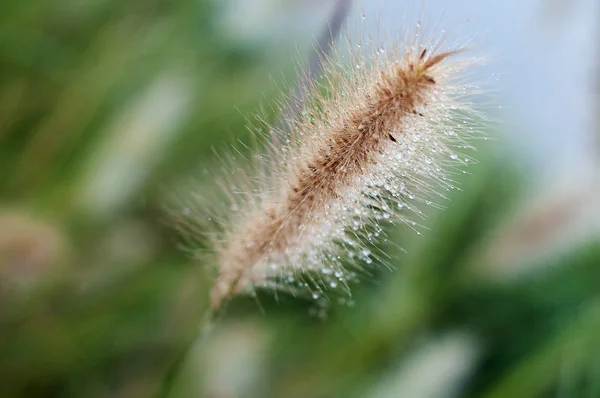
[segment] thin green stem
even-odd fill
[[[215,323],[222,313],[221,309],[216,311],[211,308],[209,308],[204,315],[199,325],[199,333],[196,338],[193,338],[184,344],[176,354],[173,362],[170,366],[164,378],[156,398],[167,398],[173,393],[181,376],[189,361],[190,354],[193,352],[193,347],[206,341],[212,332]]]

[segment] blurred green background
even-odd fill
[[[566,184],[553,191],[535,192],[523,188],[531,182],[517,160],[498,140],[481,141],[476,164],[459,178],[461,190],[451,192],[446,211],[429,210],[422,237],[405,227],[390,228],[384,248],[397,269],[376,268],[353,289],[353,298],[332,298],[332,302],[317,303],[268,294],[235,299],[209,332],[200,338],[210,282],[209,265],[192,259],[169,218],[168,199],[172,191],[192,186],[197,190],[211,189],[210,178],[222,165],[216,153],[237,139],[250,143],[246,117],[262,107],[273,122],[272,102],[284,98],[272,82],[295,81],[294,53],[292,35],[278,40],[241,40],[224,28],[222,3],[197,0],[32,0],[0,3],[0,397],[153,397],[600,397],[600,254],[597,180]]]

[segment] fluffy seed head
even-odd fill
[[[217,309],[226,298],[258,286],[307,288],[315,298],[325,289],[345,287],[354,274],[352,265],[369,264],[374,260],[367,246],[382,233],[381,222],[394,220],[413,225],[406,213],[420,214],[418,202],[432,203],[447,189],[453,187],[449,175],[452,170],[470,160],[458,152],[473,134],[473,124],[468,121],[474,110],[468,98],[474,93],[472,86],[461,81],[462,72],[470,61],[458,58],[459,49],[441,49],[441,45],[430,40],[411,39],[396,42],[389,51],[373,43],[352,48],[349,64],[337,53],[325,60],[325,75],[310,88],[310,94],[298,113],[288,124],[290,134],[270,128],[272,146],[268,154],[258,154],[252,171],[237,171],[243,176],[227,187],[231,201],[219,223],[223,230],[214,237],[215,259],[219,273],[211,295],[212,306]]]

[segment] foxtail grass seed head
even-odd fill
[[[376,259],[369,248],[383,234],[382,224],[389,221],[402,222],[413,228],[416,224],[410,217],[420,216],[419,203],[432,204],[444,197],[444,192],[455,187],[450,177],[453,171],[472,160],[458,151],[470,147],[468,141],[476,134],[475,109],[470,99],[477,87],[464,81],[464,70],[474,62],[464,56],[461,48],[444,48],[440,42],[423,38],[423,34],[411,34],[385,48],[377,43],[351,45],[350,57],[335,53],[324,60],[324,76],[313,83],[298,113],[288,123],[290,134],[270,128],[271,147],[264,153],[256,154],[251,171],[236,169],[231,181],[223,183],[230,202],[224,206],[220,216],[213,214],[209,219],[221,229],[212,239],[218,274],[211,296],[212,308],[219,308],[225,299],[242,292],[251,292],[258,287],[304,291],[315,299],[328,290],[346,289],[355,272]]]

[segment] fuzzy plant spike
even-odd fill
[[[346,289],[358,270],[374,261],[370,248],[383,235],[382,224],[386,222],[403,222],[413,229],[416,224],[412,219],[421,216],[420,203],[434,204],[443,201],[444,193],[453,188],[452,173],[471,159],[460,153],[476,133],[470,120],[478,116],[470,99],[477,91],[476,87],[464,81],[464,71],[474,62],[463,56],[461,48],[443,48],[439,41],[424,39],[422,33],[408,35],[387,48],[373,42],[351,46],[350,57],[335,53],[324,59],[324,76],[313,82],[299,112],[290,119],[285,132],[270,128],[270,150],[255,154],[252,167],[237,167],[231,181],[224,182],[230,203],[223,204],[221,215],[210,215],[221,230],[213,236],[212,242],[218,274],[211,296],[212,307],[217,310],[229,297],[261,287],[302,291],[317,298],[328,289]]]

